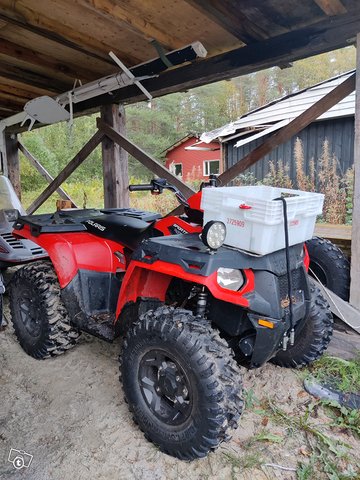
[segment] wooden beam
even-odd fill
[[[54,179],[42,165],[27,149],[19,140],[18,143],[18,148],[24,155],[28,160],[32,166],[36,169],[45,180],[49,183],[53,182]],[[60,196],[63,200],[68,200],[75,205],[74,201],[71,198],[60,186],[56,191]]]
[[[191,196],[195,192],[177,177],[174,175],[157,160],[155,158],[148,154],[124,136],[117,132],[98,118],[97,121],[97,125],[100,131],[120,146],[152,172],[160,178],[164,178],[174,185],[187,197]]]
[[[27,214],[32,214],[53,194],[56,190],[83,162],[90,154],[99,144],[102,141],[104,134],[98,130],[94,135],[83,147],[78,153],[65,167],[51,183],[39,196],[30,206],[27,210]]]
[[[0,20],[36,34],[44,38],[48,39],[82,53],[86,55],[97,59],[109,64],[113,65],[113,61],[105,54],[88,47],[86,48],[80,45],[77,41],[73,41],[59,34],[54,30],[49,29],[37,26],[26,21],[22,16],[14,14],[14,12],[8,11],[2,11],[0,14]]]
[[[0,118],[6,118],[14,114],[17,110],[14,109],[14,110],[7,108],[1,108],[2,106],[0,105]]]
[[[336,17],[332,17],[307,27],[271,38],[184,66],[163,72],[159,77],[146,80],[142,82],[151,94],[155,97],[242,75],[250,73],[277,65],[290,62],[346,46],[353,41],[357,33],[360,22],[360,4],[351,13]],[[105,104],[126,102],[131,103],[144,100],[144,96],[137,87],[132,86],[114,91],[111,96],[106,94],[74,105],[75,112],[86,111]]]
[[[353,198],[352,221],[352,235],[351,258],[351,273],[350,296],[350,303],[355,307],[360,309],[360,33],[358,33],[357,38],[356,81],[355,119],[354,169],[354,187]]]
[[[16,193],[21,201],[21,194],[20,171],[19,165],[18,142],[17,135],[14,134],[10,135],[5,135],[6,158],[7,170],[7,175]]]
[[[25,99],[23,103],[18,99],[14,99],[10,100],[6,98],[4,98],[0,93],[0,108],[12,110],[12,111],[17,112],[21,111],[23,109],[23,105],[27,102],[26,101]]]
[[[29,100],[29,97],[22,97],[19,93],[18,95],[11,93],[9,93],[5,92],[1,87],[0,94],[0,106],[1,104],[4,108],[5,107],[7,102],[10,104],[14,105],[14,107],[23,107],[21,106]]]
[[[219,176],[219,180],[225,185],[232,180],[238,175],[269,153],[279,145],[287,141],[325,112],[338,103],[355,89],[355,73],[347,79],[289,123],[281,129],[271,135],[260,145]]]
[[[339,15],[347,13],[347,11],[343,4],[342,4],[341,0],[314,0],[316,4],[320,7],[323,12],[330,16]]]
[[[15,97],[20,97],[28,99],[30,99],[37,95],[35,95],[28,90],[24,89],[25,88],[16,87],[12,85],[7,84],[3,84],[0,78],[1,89],[1,93],[11,94],[17,96]]]
[[[128,187],[129,183],[128,168],[128,153],[110,138],[106,136],[102,142],[103,181],[104,183],[104,208],[124,208],[129,207],[129,194]],[[122,135],[126,135],[126,131],[125,110],[123,105],[109,105],[101,108],[101,119],[106,124]]]
[[[66,91],[72,88],[73,84],[72,82],[65,82],[55,79],[50,76],[38,73],[30,70],[30,68],[24,68],[15,66],[8,63],[4,61],[0,61],[0,76],[26,84],[32,85],[39,88],[47,90],[51,92],[58,93]]]
[[[18,45],[4,39],[1,39],[0,44],[0,54],[12,60],[7,62],[16,66],[16,61],[21,61],[31,65],[33,65],[52,71],[55,79],[57,72],[72,79],[72,81],[76,78],[80,78],[85,81],[94,79],[94,74],[84,68],[80,65],[74,66],[57,61],[54,57],[37,52],[35,50]]]
[[[332,240],[343,240],[349,242],[351,241],[351,225],[340,225],[334,224],[318,223],[315,227],[314,235]]]
[[[270,35],[258,25],[252,22],[246,17],[241,10],[241,6],[238,1],[228,0],[186,0],[186,2],[190,4],[204,15],[219,25],[227,31],[243,42],[247,44],[268,38]]]
[[[28,96],[32,98],[37,96],[53,94],[48,89],[42,88],[37,87],[33,85],[27,84],[22,81],[18,81],[4,77],[0,75],[0,80],[1,88],[10,93],[15,93],[18,91],[25,92],[21,95],[25,97]]]

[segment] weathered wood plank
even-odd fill
[[[16,193],[21,201],[21,194],[20,171],[19,165],[18,142],[17,135],[13,134],[11,135],[5,135],[6,156],[7,170],[7,175]]]
[[[344,332],[335,330],[328,348],[326,352],[328,355],[349,360],[355,359],[359,356],[360,348],[360,337],[355,333],[351,332]]]
[[[271,135],[260,145],[219,176],[219,180],[225,185],[242,172],[254,164],[260,159],[269,153],[278,146],[287,141],[325,112],[352,92],[355,88],[355,73],[346,80],[301,114],[284,127]]]
[[[52,183],[54,179],[49,173],[42,165],[20,141],[18,141],[18,146],[19,150],[23,153],[30,163],[40,174],[48,183]],[[75,205],[75,204],[71,197],[60,187],[55,190],[60,196],[63,200],[68,200]]]
[[[148,154],[132,142],[99,119],[97,119],[97,126],[103,133],[119,145],[156,175],[161,178],[165,178],[174,185],[187,197],[191,196],[195,191],[189,187],[177,177],[169,172],[170,171],[157,161],[155,158]]]
[[[62,45],[66,46],[70,48],[78,51],[84,54],[102,61],[107,63],[113,65],[113,62],[109,59],[107,55],[98,51],[95,52],[92,48],[85,47],[81,45],[76,41],[74,41],[56,32],[56,31],[41,27],[35,24],[31,24],[19,16],[14,14],[9,11],[2,11],[0,14],[0,20],[10,24],[16,25],[16,26],[34,33],[44,38],[52,40]]]
[[[104,208],[124,208],[129,207],[129,195],[128,186],[129,182],[128,169],[128,153],[110,138],[105,136],[102,142],[103,181],[104,187]],[[109,105],[101,108],[101,119],[106,124],[122,135],[126,135],[126,129],[125,110],[123,105]]]
[[[196,63],[177,68],[163,73],[157,78],[147,79],[142,83],[151,93],[155,97],[182,90],[237,76],[243,75],[280,64],[294,61],[302,58],[343,47],[347,44],[348,40],[356,35],[360,21],[360,8],[355,11],[341,16],[329,18],[310,26],[236,49],[229,52],[205,59]],[[105,104],[123,102],[130,103],[145,100],[144,96],[137,87],[132,86],[113,92],[113,96],[105,95],[74,105],[76,111],[84,111]]]
[[[31,71],[28,69],[22,68],[17,66],[11,65],[4,61],[0,62],[0,75],[3,77],[20,82],[24,84],[29,84],[42,89],[45,89],[51,92],[57,93],[66,91],[73,86],[73,81],[68,83],[54,79],[50,76]]]
[[[59,174],[51,183],[39,196],[30,206],[27,210],[27,213],[30,214],[34,213],[56,190],[76,169],[90,154],[99,144],[102,141],[104,134],[98,130],[94,135],[83,147],[78,153],[66,166]]]
[[[342,321],[352,328],[355,331],[360,334],[360,311],[349,303],[343,300],[331,291],[325,287],[319,282],[313,280],[321,290],[323,294],[329,303],[332,313],[339,317]]]
[[[351,225],[343,225],[321,224],[316,224],[315,229],[314,235],[331,240],[342,240],[351,241]]]
[[[53,72],[53,77],[56,78],[57,71],[60,75],[69,77],[72,81],[76,78],[80,78],[85,81],[93,79],[94,74],[90,72],[80,65],[76,66],[73,66],[69,63],[65,64],[56,60],[56,57],[52,57],[35,51],[35,50],[18,45],[5,39],[1,39],[0,46],[0,55],[2,55],[9,59],[8,63],[16,66],[18,61],[25,62],[28,64],[37,66],[48,71]]]
[[[355,129],[354,152],[354,184],[352,218],[352,244],[351,251],[352,255],[351,270],[350,299],[350,303],[355,307],[360,309],[360,32],[357,35],[357,42],[356,89],[355,112]]]
[[[144,18],[133,13],[131,5],[127,2],[115,2],[112,0],[75,0],[75,3],[81,5],[111,21],[116,23],[121,28],[129,30],[134,33],[140,34],[142,38],[146,38],[149,41],[156,39],[163,47],[171,50],[179,48],[185,45],[175,36],[175,32],[157,28],[152,22],[144,21]]]

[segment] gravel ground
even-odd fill
[[[313,400],[304,391],[299,373],[270,365],[251,372],[244,371],[244,381],[247,394],[248,406],[232,439],[206,458],[189,463],[180,461],[164,454],[147,441],[132,420],[124,400],[118,377],[118,354],[121,348],[121,342],[109,344],[85,335],[78,346],[61,357],[38,361],[26,355],[17,343],[12,327],[8,326],[0,335],[0,478],[34,480],[143,479],[200,479],[219,480],[223,479],[260,480],[268,479],[296,480],[296,472],[264,465],[270,463],[294,469],[300,461],[308,462],[310,443],[302,432],[290,434],[288,428],[274,422],[257,400],[269,399],[290,415],[303,412]],[[30,467],[16,470],[8,460],[9,448],[25,451],[34,456]],[[335,432],[350,448],[352,469],[359,461],[360,442],[345,432]],[[329,421],[327,417],[317,414],[314,421],[321,425]],[[317,480],[327,477],[318,472]],[[328,430],[329,435],[334,435],[334,431]]]

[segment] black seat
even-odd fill
[[[121,243],[132,250],[136,249],[139,244],[147,234],[154,222],[149,223],[137,218],[113,214],[106,214],[97,217],[93,217],[84,221],[83,223],[89,232],[95,235]]]

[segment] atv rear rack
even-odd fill
[[[65,210],[61,210],[57,212],[49,214],[32,215],[19,217],[14,225],[14,230],[21,230],[27,225],[30,229],[31,234],[36,237],[44,233],[62,233],[87,231],[87,227],[83,224],[86,220],[108,214],[116,214],[120,216],[125,216],[142,220],[147,222],[151,222],[162,217],[156,213],[127,208],[122,209],[118,208],[110,208],[108,209],[87,209]]]

